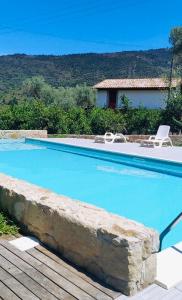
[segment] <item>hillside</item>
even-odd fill
[[[38,75],[43,75],[47,81],[55,86],[63,85],[64,86],[74,86],[77,84],[81,84],[85,83],[89,85],[92,85],[106,78],[129,78],[156,77],[161,76],[167,73],[170,63],[170,51],[167,49],[154,49],[156,50],[140,51],[129,51],[113,53],[99,54],[81,54],[57,56],[49,55],[28,55],[20,54],[0,56],[0,90],[2,91],[21,84],[26,78]]]

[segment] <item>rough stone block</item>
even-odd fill
[[[50,247],[61,253],[65,257],[69,260],[82,267],[116,289],[128,295],[132,295],[154,281],[156,274],[156,258],[155,251],[158,250],[158,235],[154,230],[150,229],[139,223],[110,213],[104,210],[77,200],[55,194],[47,190],[20,180],[12,178],[0,173],[0,207],[8,212],[30,232]]]

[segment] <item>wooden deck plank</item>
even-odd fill
[[[19,269],[16,273],[15,267],[11,264],[3,257],[0,256],[0,278],[3,283],[18,296],[22,297],[26,295],[27,299],[37,299],[39,298],[35,297],[34,293],[32,293],[29,287],[32,286],[29,284],[26,289],[24,286],[24,285],[15,278],[15,276],[21,275],[19,271]],[[11,274],[12,272],[12,276]]]
[[[14,267],[11,263],[1,256],[0,257],[0,265],[1,267],[2,266],[6,269],[3,269],[0,267],[0,280],[4,282],[5,278],[6,279],[12,278],[12,276],[20,282],[23,283],[24,286],[30,290],[33,290],[35,295],[39,297],[41,299],[50,300],[54,300],[56,299],[53,295],[49,293],[50,292],[41,286],[35,281],[16,267]]]
[[[38,298],[34,295],[28,287],[28,289],[24,287],[24,285],[14,278],[10,275],[7,271],[0,267],[0,278],[2,282],[3,283],[8,287],[17,295],[21,297],[25,297],[26,294],[27,299],[37,300]]]
[[[58,299],[54,296],[47,290],[27,275],[24,273],[16,275],[15,274],[15,278],[20,282],[27,288],[32,290],[37,297],[43,300],[54,300]]]
[[[20,300],[20,298],[13,293],[9,288],[0,281],[0,295],[1,299],[6,300]]]
[[[18,257],[12,253],[8,250],[4,248],[2,249],[0,246],[0,255],[7,259],[8,257],[8,261],[17,266],[21,271],[25,273],[35,281],[41,285],[43,287],[45,286],[51,293],[59,299],[72,300],[76,298],[74,297],[68,293],[63,289],[62,289],[56,284],[49,279],[40,272],[36,270]],[[21,255],[22,251],[21,253],[20,251],[20,257]]]
[[[23,285],[14,278],[12,277],[10,278],[3,281],[3,282],[6,286],[20,297],[20,299],[33,300],[38,300],[40,299],[36,296],[29,290]]]
[[[155,284],[148,287],[134,296],[128,297],[104,287],[88,275],[83,273],[79,268],[77,269],[58,256],[42,246],[39,246],[31,249],[26,252],[20,251],[8,242],[6,241],[0,241],[0,299],[7,300],[15,300],[20,299],[33,300],[37,299],[48,300],[57,300],[55,299],[71,300],[75,299],[82,300],[114,300],[182,300],[182,282],[176,285],[176,287],[167,290]]]
[[[1,267],[1,263],[0,266],[0,279],[2,282],[7,279],[11,278],[12,276],[2,268]]]
[[[5,257],[7,255],[8,259],[17,264],[20,269],[24,267],[26,271],[30,268],[34,268],[52,281],[56,284],[62,289],[72,296],[81,300],[93,300],[94,298],[79,288],[51,269],[34,258],[29,254],[25,252],[20,251],[13,246],[7,242],[2,242],[0,248],[0,254]],[[27,267],[27,261],[29,265]]]
[[[8,242],[4,240],[0,240],[0,249],[2,245],[2,247],[7,249],[14,253],[17,257],[19,257],[21,253],[21,257],[22,261],[26,261],[27,261],[27,262],[31,268],[34,267],[36,267],[42,264],[40,261],[36,260],[31,257],[30,256],[28,261],[26,260],[27,256],[25,251],[21,251],[14,246]]]
[[[112,298],[101,291],[80,277],[63,266],[59,264],[53,260],[49,257],[44,254],[33,248],[28,251],[27,252],[31,255],[37,259],[62,276],[67,279],[75,285],[80,288],[91,296],[98,300],[112,300]]]
[[[109,296],[113,299],[114,299],[118,298],[121,294],[122,293],[112,290],[112,288],[109,288],[101,284],[94,278],[84,273],[79,267],[73,266],[69,263],[64,260],[59,256],[50,251],[46,248],[40,245],[36,247],[37,250],[49,257],[53,260],[59,264],[63,266],[72,272],[86,281],[95,287]]]
[[[36,270],[32,270],[34,271],[28,271],[27,274],[38,283],[43,287],[47,287],[45,288],[50,291],[56,298],[61,299],[70,300],[74,300],[77,298],[75,298],[64,290],[60,288],[60,287],[50,280],[45,276],[43,274]]]
[[[39,270],[46,276],[54,282],[59,286],[68,292],[76,298],[82,300],[93,300],[94,298],[67,280],[63,277],[59,275],[54,271],[46,266],[47,265],[43,265],[39,267]]]
[[[8,273],[9,273],[13,276],[17,274],[22,273],[22,271],[9,262],[7,259],[2,256],[0,256],[0,265],[3,269],[8,271]]]

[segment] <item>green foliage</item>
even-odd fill
[[[14,119],[13,112],[11,106],[5,105],[0,105],[0,127],[3,131],[4,130],[8,129],[13,128],[14,123]]]
[[[162,122],[162,111],[160,110],[155,110],[143,108],[140,108],[131,110],[130,111],[127,116],[127,131],[130,135],[132,133],[141,134],[150,134],[155,133],[158,127]]]
[[[44,104],[49,105],[54,104],[52,105],[57,105],[64,109],[68,109],[72,107],[76,107],[77,106],[85,108],[94,106],[95,102],[96,95],[95,90],[85,85],[79,86],[78,85],[74,88],[66,88],[62,87],[56,88],[45,82],[44,78],[41,76],[35,76],[24,81],[21,88],[4,93],[1,97],[1,103],[13,105],[22,102],[26,100],[30,102],[34,100],[41,100]]]
[[[57,97],[56,98],[54,102],[54,103],[58,105],[64,109],[66,110],[76,106],[75,93],[75,88],[69,88],[59,87],[58,89],[54,89],[55,92]]]
[[[45,112],[46,121],[47,123],[47,127],[44,128],[47,129],[50,134],[54,134],[59,132],[63,133],[67,133],[69,132],[67,118],[66,112],[63,109],[56,105],[52,105],[44,108]]]
[[[181,129],[180,125],[182,120],[182,95],[177,95],[170,99],[167,104],[166,110],[155,110],[143,108],[131,109],[126,113],[121,110],[117,110],[97,108],[86,110],[79,107],[75,107],[65,110],[64,110],[57,105],[51,105],[47,106],[42,100],[33,100],[30,102],[26,101],[15,105],[0,105],[0,128],[5,130],[10,129],[47,129],[50,134],[54,134],[58,133],[63,134],[103,134],[107,131],[116,132],[121,132],[130,134],[134,133],[141,134],[146,134],[155,133],[159,125],[163,123],[170,125],[173,132],[177,132]]]
[[[95,105],[95,97],[96,99],[95,91],[87,86],[86,87],[86,84],[82,86],[77,85],[75,89],[74,90],[74,94],[73,98],[75,99],[76,105],[81,107],[84,108],[91,107]]]
[[[82,108],[73,108],[68,111],[68,119],[67,117],[68,123],[69,133],[82,134],[91,134],[91,131],[89,118],[87,118],[86,113]]]
[[[169,40],[173,48],[174,53],[177,54],[181,52],[182,52],[182,26],[178,26],[180,27],[176,27],[172,29],[170,33],[170,37]]]
[[[122,104],[122,108],[117,110],[97,108],[94,107],[95,97],[95,93],[93,89],[85,85],[72,88],[66,88],[62,87],[56,88],[46,83],[42,77],[37,76],[25,81],[20,89],[12,90],[0,98],[0,128],[5,130],[8,129],[47,129],[49,134],[103,134],[107,131],[116,132],[143,134],[150,134],[155,133],[160,124],[169,124],[174,132],[181,130],[182,114],[182,97],[179,91],[173,92],[171,97],[168,101],[165,110],[154,110],[141,107],[137,109],[132,109],[129,99],[124,96],[121,98]]]
[[[170,74],[170,80],[172,80],[172,75],[178,76],[182,78],[182,26],[178,26],[180,27],[176,27],[171,30],[169,40],[171,44],[172,48],[171,69]]]
[[[107,131],[116,132],[123,132],[124,129],[126,124],[125,119],[123,115],[120,111],[115,111],[111,109],[108,109],[94,108],[90,113],[89,115],[91,128],[93,134],[103,134]]]
[[[171,97],[167,102],[165,113],[163,117],[167,125],[168,123],[171,127],[172,132],[178,132],[182,130],[182,93],[172,93]]]
[[[25,101],[17,105],[12,106],[12,111],[14,119],[14,121],[13,128],[20,129],[33,129],[37,128],[39,129],[43,129],[47,128],[47,124],[46,107],[44,103],[42,101],[38,100],[32,100],[31,102]]]
[[[33,77],[28,79],[23,82],[22,89],[23,94],[24,94],[28,97],[32,98],[39,99],[41,98],[42,94],[46,88],[47,84],[45,82],[44,78],[40,76],[35,76]]]
[[[4,213],[0,213],[0,236],[6,234],[4,235],[8,234],[12,234],[13,235],[18,233],[18,228],[14,223],[14,222],[7,217]]]
[[[121,102],[121,107],[122,109],[125,113],[132,109],[132,104],[128,97],[126,95],[122,95],[120,100]]]
[[[116,132],[121,132],[131,134],[135,133],[138,134],[150,134],[155,133],[160,124],[169,124],[174,132],[180,131],[180,123],[182,119],[182,100],[181,96],[174,96],[167,104],[166,110],[152,110],[144,108],[130,109],[126,112],[121,110],[104,109],[100,108],[84,109],[80,107],[74,107],[64,110],[58,105],[46,105],[43,101],[39,100],[25,101],[15,105],[0,105],[0,128],[5,130],[10,129],[47,129],[49,134],[103,134],[107,131]]]
[[[74,87],[77,85],[81,85],[84,83],[91,86],[104,79],[109,78],[130,78],[159,77],[168,71],[170,56],[170,49],[154,49],[156,50],[140,51],[128,51],[104,54],[81,54],[57,56],[51,55],[20,55],[20,54],[0,56],[0,91],[4,91],[15,88],[21,85],[23,81],[36,75],[45,77],[46,82],[56,87],[62,86],[67,87]]]

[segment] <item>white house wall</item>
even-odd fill
[[[118,108],[121,107],[121,99],[122,95],[125,95],[131,102],[133,108],[136,108],[140,106],[143,106],[147,108],[155,109],[160,108],[164,108],[165,106],[165,99],[167,99],[167,96],[168,92],[163,90],[120,90],[119,92],[118,90],[117,101],[117,106]]]
[[[101,108],[106,107],[108,106],[108,96],[107,96],[108,94],[106,90],[99,90],[97,91],[96,106],[99,107],[103,107]]]

